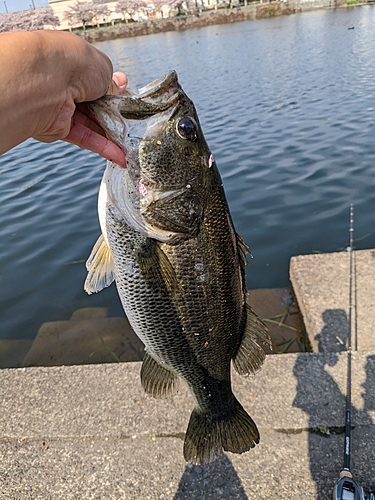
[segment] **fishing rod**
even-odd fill
[[[349,268],[349,304],[347,342],[347,378],[346,397],[345,420],[345,430],[344,453],[343,467],[340,473],[340,478],[336,483],[333,492],[333,500],[375,500],[375,486],[372,486],[366,495],[365,490],[354,481],[350,466],[351,438],[351,379],[352,357],[352,334],[353,312],[354,310],[354,321],[355,351],[357,348],[357,320],[356,297],[356,267],[354,245],[354,207],[352,203],[350,206],[349,225],[349,245],[347,249],[350,261]]]

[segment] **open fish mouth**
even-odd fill
[[[170,120],[178,108],[178,103],[183,94],[175,71],[170,71],[162,77],[139,89],[127,89],[120,95],[108,95],[87,104],[88,108],[97,122],[104,130],[108,138],[124,150],[126,136],[141,137],[145,138],[153,136],[160,132],[160,123]],[[140,123],[144,120],[148,122],[147,126]],[[134,127],[135,122],[139,125]]]
[[[121,95],[124,96],[130,96],[139,98],[144,99],[154,99],[157,97],[162,95],[169,90],[173,88],[180,88],[176,71],[170,71],[161,77],[157,79],[143,87],[139,89],[126,88]]]
[[[193,118],[185,118],[186,109],[190,114],[194,114],[193,104],[182,90],[175,71],[171,71],[160,78],[139,89],[127,89],[120,95],[109,95],[89,103],[90,109],[96,120],[106,133],[107,138],[114,142],[125,152],[127,164],[126,170],[110,163],[103,179],[107,198],[130,227],[139,233],[162,242],[171,242],[197,230],[194,222],[201,214],[201,205],[194,189],[196,173],[186,172],[178,155],[178,144],[182,143],[189,148],[189,144],[196,144],[198,125]],[[167,205],[170,209],[179,204],[184,205],[178,212],[178,217],[166,216],[164,212]],[[185,150],[181,158],[187,155]],[[164,231],[163,226],[169,226]]]
[[[172,71],[162,77],[139,89],[133,90],[132,89],[126,90],[121,95],[121,100],[119,104],[119,110],[122,116],[127,119],[141,119],[165,111],[175,104],[179,100],[181,93],[181,88],[178,82],[177,73]]]

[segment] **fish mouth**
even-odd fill
[[[114,142],[126,152],[125,141],[127,136],[139,137],[152,136],[160,131],[160,127],[154,127],[156,123],[165,123],[172,118],[178,107],[178,103],[183,94],[182,88],[179,83],[176,71],[170,71],[160,78],[139,89],[126,89],[121,95],[107,95],[95,101],[88,103],[87,107],[97,123],[102,127],[108,139]],[[152,131],[152,135],[145,130]],[[146,122],[149,122],[146,128]]]
[[[165,111],[174,105],[180,98],[182,90],[179,84],[176,71],[171,71],[160,78],[139,89],[127,89],[121,94],[119,104],[119,110],[122,116],[126,119],[143,119],[158,113]]]
[[[124,96],[135,97],[145,99],[150,98],[154,98],[163,94],[167,91],[173,88],[180,88],[178,81],[178,77],[176,71],[172,70],[167,73],[161,77],[157,79],[143,87],[139,89],[133,89],[129,88],[125,89],[121,95]]]

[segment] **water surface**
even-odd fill
[[[293,255],[316,251],[333,252],[347,243],[348,208],[351,201],[356,206],[356,237],[368,236],[357,243],[357,248],[375,247],[374,215],[375,211],[375,42],[375,7],[367,6],[350,9],[328,10],[257,21],[246,22],[97,43],[98,47],[112,58],[116,70],[125,70],[132,86],[142,86],[172,69],[177,70],[182,86],[196,104],[204,132],[219,166],[236,228],[248,244],[254,256],[247,269],[249,289],[287,286],[289,259]],[[109,308],[109,315],[123,315],[114,285],[96,295],[87,296],[82,288],[86,273],[84,263],[99,234],[96,208],[98,188],[106,163],[97,155],[60,142],[48,145],[29,140],[0,158],[0,276],[0,339],[34,338],[43,322],[69,319],[77,308],[101,306]]]

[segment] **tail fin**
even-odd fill
[[[247,451],[259,443],[259,433],[256,425],[252,419],[235,398],[233,411],[226,419],[212,418],[212,414],[201,412],[198,407],[194,409],[191,415],[185,438],[184,447],[184,457],[186,461],[196,464],[206,464],[216,459],[225,451],[229,451],[235,453],[242,453]]]

